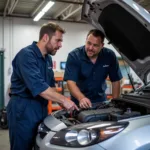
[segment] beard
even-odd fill
[[[99,54],[99,53],[101,50],[102,49],[96,50],[96,51],[91,49],[91,50],[87,48],[84,50],[86,51],[86,55],[90,58],[97,58]]]
[[[47,54],[49,54],[53,56],[54,56],[59,48],[54,48],[50,42],[46,44],[45,48],[47,52]]]
[[[97,57],[98,54],[91,50],[87,50],[86,53],[88,57],[92,58]]]

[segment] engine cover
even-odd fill
[[[110,108],[101,109],[91,110],[85,110],[80,112],[77,117],[80,122],[84,123],[88,122],[101,121],[99,120],[103,121],[107,121],[111,119],[109,119],[110,117],[110,113],[114,112],[112,113],[122,114],[123,112],[121,109],[112,107],[108,107]]]

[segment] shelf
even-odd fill
[[[63,81],[63,77],[55,77],[55,81]]]
[[[58,92],[62,92],[63,88],[62,90],[62,87],[56,87],[56,91]]]

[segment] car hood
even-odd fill
[[[96,28],[102,30],[105,34],[110,44],[112,44],[120,54],[135,72],[141,79],[144,83],[146,83],[147,75],[149,74],[150,70],[150,14],[143,8],[133,1],[131,0],[85,0],[83,5],[82,14],[82,19],[93,25]]]

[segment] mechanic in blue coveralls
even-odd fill
[[[62,45],[63,35],[65,32],[60,26],[56,24],[51,22],[42,26],[40,31],[39,38],[39,42],[34,42],[30,45],[20,50],[14,59],[12,63],[13,67],[13,72],[11,78],[11,98],[7,107],[9,131],[11,150],[31,150],[33,146],[35,137],[37,132],[37,128],[39,124],[47,115],[47,109],[48,99],[59,103],[65,108],[70,111],[71,110],[78,109],[74,102],[73,102],[62,95],[57,93],[53,87],[55,87],[54,74],[52,68],[52,61],[51,56],[48,56],[48,54],[55,55],[58,50]]]
[[[122,78],[121,72],[120,71],[119,66],[115,53],[111,50],[107,48],[103,47],[104,46],[104,42],[105,36],[100,30],[94,29],[88,32],[85,46],[79,47],[69,53],[67,60],[64,78],[67,82],[68,87],[70,91],[72,100],[78,105],[82,108],[87,108],[92,107],[92,104],[105,101],[106,100],[106,96],[105,92],[106,88],[106,79],[109,75],[109,77],[112,83],[112,94],[113,98],[117,98],[120,94],[120,81]]]

